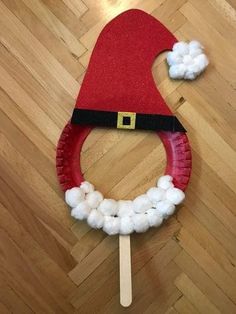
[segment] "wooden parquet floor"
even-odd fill
[[[221,313],[236,314],[236,125],[235,105],[236,101],[236,0],[131,0],[127,1],[57,0],[0,0],[0,7],[0,313],[91,313],[166,313],[170,314]],[[153,76],[158,87],[168,104],[187,128],[193,155],[193,171],[185,203],[179,208],[178,213],[159,229],[153,229],[144,234],[132,235],[133,305],[126,309],[119,306],[118,237],[105,237],[104,232],[92,230],[84,223],[76,223],[70,216],[57,180],[55,169],[55,149],[61,130],[70,117],[96,39],[103,26],[113,17],[128,8],[140,8],[158,18],[181,40],[197,39],[203,42],[211,64],[200,78],[192,82],[173,82],[168,78],[164,55],[159,56],[153,66]],[[131,198],[145,191],[165,169],[165,152],[159,139],[151,132],[129,132],[113,130],[95,129],[87,139],[82,152],[82,166],[86,178],[92,181],[108,198]]]

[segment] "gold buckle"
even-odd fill
[[[130,112],[118,112],[117,119],[117,128],[120,129],[135,129],[136,117],[136,113]],[[124,118],[129,118],[129,122],[128,124],[124,124]]]

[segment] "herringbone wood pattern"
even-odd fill
[[[236,4],[235,0],[132,0],[128,1],[56,0],[0,0],[0,7],[0,228],[0,313],[170,313],[236,313],[236,206],[235,104]],[[70,117],[78,91],[97,37],[105,23],[121,12],[130,8],[140,8],[158,18],[180,39],[199,39],[205,46],[211,62],[206,72],[194,82],[173,82],[168,78],[164,55],[158,58],[153,67],[154,78],[163,96],[187,129],[193,152],[193,171],[185,203],[174,217],[158,230],[153,229],[144,234],[132,235],[133,305],[126,310],[119,305],[118,257],[118,237],[106,237],[103,232],[92,230],[84,223],[77,223],[71,219],[56,177],[55,168],[55,149],[61,130]],[[165,166],[165,154],[161,143],[153,133],[95,129],[88,138],[83,148],[82,165],[86,178],[92,181],[106,196],[114,198],[131,198],[145,191],[163,171]]]

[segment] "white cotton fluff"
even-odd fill
[[[166,200],[165,200],[158,202],[155,207],[158,212],[163,215],[163,218],[166,218],[174,213],[175,209],[175,205],[172,203]]]
[[[181,190],[177,188],[171,188],[167,190],[165,196],[166,200],[167,200],[172,203],[176,205],[180,204],[184,199],[185,197],[185,193]]]
[[[87,220],[88,223],[92,228],[99,229],[103,227],[104,217],[102,214],[95,209],[93,209],[90,213]]]
[[[132,201],[128,200],[121,200],[119,201],[118,202],[117,213],[119,217],[132,216],[134,213],[134,206]]]
[[[152,208],[147,211],[147,216],[150,227],[157,227],[161,225],[163,221],[163,215],[159,212],[158,212],[156,208]]]
[[[152,207],[151,201],[149,199],[147,195],[143,194],[144,195],[141,195],[135,198],[133,202],[134,207],[134,211],[137,213],[143,213],[145,212]]]
[[[112,199],[104,199],[100,204],[98,208],[98,209],[103,215],[112,216],[116,215],[117,213],[117,201],[116,201]]]
[[[103,195],[98,191],[92,191],[94,192],[90,192],[86,195],[86,199],[90,207],[91,208],[93,209],[98,207],[100,203],[101,203],[103,199]]]
[[[118,217],[105,216],[104,219],[103,227],[103,231],[107,233],[109,235],[114,235],[119,233],[120,229],[120,218]]]
[[[87,194],[94,191],[94,186],[90,183],[87,181],[85,181],[81,183],[80,188],[85,192],[83,193]]]
[[[148,197],[152,203],[153,204],[154,204],[159,201],[163,199],[164,199],[165,194],[165,190],[159,187],[153,187],[149,189],[146,194],[147,194]]]
[[[175,186],[174,185],[172,182],[173,178],[169,175],[165,175],[163,176],[162,176],[158,179],[157,184],[158,187],[163,189],[166,190]]]
[[[171,78],[176,79],[183,79],[192,80],[196,78],[199,74],[203,72],[209,63],[208,59],[204,53],[203,54],[204,49],[202,45],[197,41],[194,40],[188,43],[182,42],[175,43],[173,47],[173,50],[167,54],[167,62],[170,66],[169,70],[169,74]]]
[[[146,214],[137,214],[132,217],[133,218],[134,230],[139,233],[146,232],[149,227],[149,222]]]
[[[87,219],[89,215],[91,210],[87,202],[88,201],[84,201],[80,203],[76,206],[76,207],[72,209],[71,214],[71,216],[75,218],[80,220]]]
[[[65,192],[65,200],[67,204],[71,207],[76,207],[79,203],[83,201],[85,196],[84,192],[79,188],[77,187],[73,187]]]
[[[126,216],[122,216],[120,219],[120,234],[126,235],[127,234],[131,234],[134,230],[134,226],[132,217]]]

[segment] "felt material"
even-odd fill
[[[151,70],[153,62],[157,55],[166,50],[171,50],[174,44],[177,40],[166,27],[150,15],[140,10],[132,9],[119,15],[107,24],[99,36],[92,54],[87,71],[76,102],[76,108],[84,109],[108,111],[121,112],[119,111],[152,114],[172,115],[172,114],[156,87]]]
[[[135,125],[134,129],[159,130],[170,131],[174,132],[178,131],[181,132],[185,132],[184,128],[177,118],[175,116],[165,115],[141,114],[136,114]],[[97,126],[113,127],[117,128],[117,120],[118,114],[117,112],[109,111],[88,110],[76,108],[73,113],[71,121],[72,124],[92,125]],[[131,124],[130,117],[123,117],[123,125],[127,126]]]

